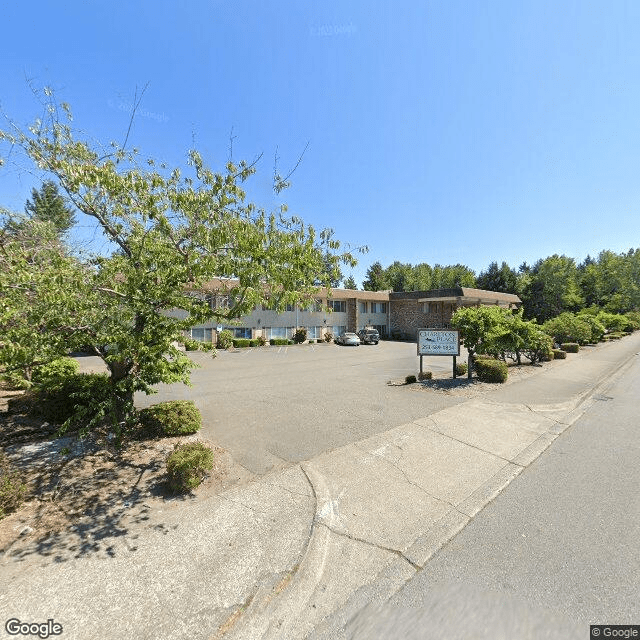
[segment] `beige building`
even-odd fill
[[[200,341],[215,342],[218,329],[229,329],[237,338],[291,338],[296,329],[302,327],[306,328],[308,339],[323,339],[327,333],[337,336],[347,331],[356,332],[365,327],[375,327],[382,336],[415,339],[418,328],[447,328],[456,309],[466,306],[497,305],[507,308],[517,308],[522,303],[516,295],[462,287],[412,292],[364,291],[344,289],[331,289],[331,296],[318,295],[314,304],[308,309],[294,304],[279,312],[262,305],[232,324],[219,325],[216,320],[191,328],[191,337]],[[233,283],[221,280],[212,283],[213,293],[209,295],[212,308],[219,308],[228,304],[227,296],[223,293],[225,286]]]

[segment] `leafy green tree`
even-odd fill
[[[343,287],[346,289],[350,289],[357,290],[357,284],[355,280],[352,275],[350,275],[344,280]]]
[[[376,291],[385,290],[390,288],[386,279],[383,268],[380,262],[376,261],[367,269],[365,281],[363,283],[363,289],[367,291]]]
[[[530,272],[525,272],[520,276],[518,293],[523,302],[527,318],[536,318],[541,322],[556,316],[565,311],[576,311],[583,307],[584,302],[578,282],[578,272],[574,259],[555,254],[545,259],[538,260]]]
[[[72,209],[68,207],[63,196],[59,193],[57,185],[53,181],[47,180],[42,185],[39,190],[34,188],[32,192],[31,200],[27,200],[25,207],[26,212],[33,220],[46,221],[51,222],[55,227],[60,235],[66,234],[76,221],[75,215]]]
[[[491,263],[486,271],[481,271],[477,278],[477,288],[493,291],[508,293],[516,293],[518,279],[516,273],[504,260],[499,268],[497,261]]]
[[[79,265],[52,249],[40,258],[25,256],[25,247],[8,241],[3,248],[5,260],[14,270],[0,281],[0,293],[14,292],[8,301],[3,297],[0,333],[9,366],[16,360],[55,358],[68,350],[88,345],[109,368],[112,397],[119,400],[118,426],[127,426],[135,415],[132,395],[139,390],[150,394],[155,383],[188,382],[193,363],[174,345],[185,341],[185,332],[195,325],[211,319],[223,324],[251,311],[258,303],[274,303],[279,310],[288,304],[310,305],[320,286],[328,288],[341,262],[353,267],[356,262],[352,254],[340,250],[340,244],[327,229],[319,233],[296,218],[286,218],[284,205],[276,212],[268,213],[247,201],[242,185],[256,170],[246,162],[228,164],[223,172],[213,172],[195,150],[188,154],[189,173],[185,175],[177,168],[171,171],[149,159],[142,162],[138,153],[114,142],[105,149],[75,135],[68,106],[61,105],[67,120],[57,119],[58,108],[51,103],[46,121],[36,121],[26,132],[15,125],[0,135],[10,146],[19,147],[39,167],[55,179],[77,210],[89,218],[117,250],[110,256],[96,256],[91,264]],[[26,329],[8,337],[11,344],[7,352],[6,324],[16,327],[16,318],[36,319],[27,306],[37,300],[41,322],[26,323]],[[33,339],[41,340],[41,354],[19,355]],[[205,294],[214,278],[222,278],[216,291]],[[277,183],[277,193],[284,185]]]

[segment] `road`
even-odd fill
[[[640,385],[640,354],[626,367],[594,401],[585,414],[564,433],[388,602],[383,614],[361,615],[354,627],[361,630],[348,637],[398,638],[495,638],[589,638],[589,624],[640,624],[640,446],[640,425],[637,408]]]

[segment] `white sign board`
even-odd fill
[[[455,330],[441,329],[418,329],[417,351],[419,355],[435,355],[456,356],[460,355],[459,331]]]

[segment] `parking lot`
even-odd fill
[[[260,475],[411,421],[463,401],[440,393],[418,392],[409,386],[388,386],[388,380],[402,380],[408,374],[419,372],[419,363],[415,343],[381,342],[377,345],[344,347],[333,344],[299,345],[284,347],[272,346],[220,352],[215,359],[203,352],[191,353],[192,359],[202,365],[192,373],[192,388],[179,384],[159,386],[157,395],[136,397],[140,407],[171,399],[192,399],[203,414],[203,436],[229,451],[236,461],[254,473]],[[451,357],[424,358],[424,368],[437,372],[451,372]]]

